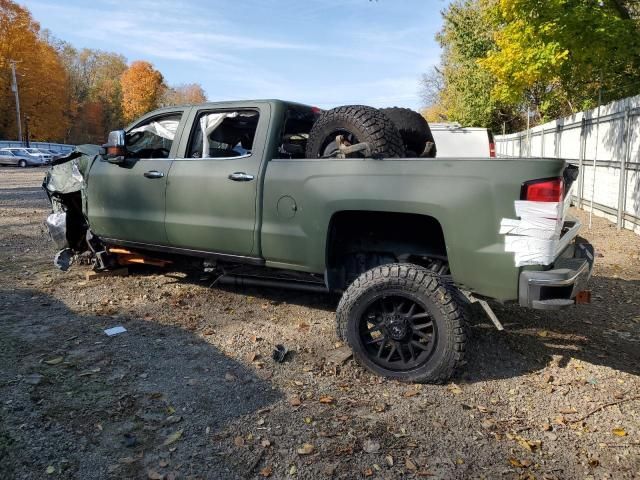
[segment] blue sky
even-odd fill
[[[240,0],[195,1],[143,0],[136,1],[96,0],[88,1],[22,0],[42,27],[79,48],[85,47],[122,53],[130,61],[142,59],[152,62],[170,85],[197,82],[203,86],[210,100],[279,98],[307,103],[326,108],[343,104],[368,104],[376,107],[403,106],[416,109],[422,106],[419,83],[421,75],[438,62],[440,50],[433,37],[441,25],[440,11],[449,3],[445,0]]]

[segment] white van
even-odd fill
[[[458,124],[452,123],[430,123],[429,126],[433,135],[437,152],[437,158],[450,157],[496,157],[494,138],[492,132],[488,128],[466,127],[462,127]]]

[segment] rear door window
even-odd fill
[[[254,110],[237,110],[235,111],[214,111],[202,113],[194,124],[190,139],[187,155],[190,158],[230,158],[246,156],[252,153],[259,117],[259,113]]]

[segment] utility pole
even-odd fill
[[[30,147],[29,138],[29,120],[30,120],[29,116],[26,116],[25,119],[25,135],[26,147],[28,148]]]
[[[18,139],[19,142],[22,142],[22,127],[21,120],[20,107],[18,87],[16,75],[16,60],[10,60],[9,63],[11,64],[12,74],[12,90],[15,96],[16,110],[17,119]]]

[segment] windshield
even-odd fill
[[[28,149],[24,149],[29,153],[36,154],[40,153],[38,149],[32,148],[26,148]]]

